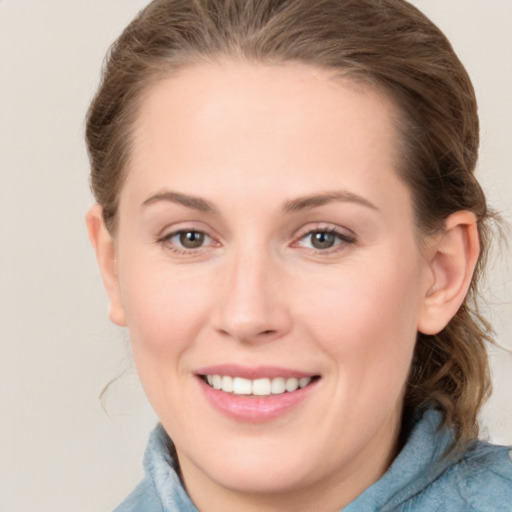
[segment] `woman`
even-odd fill
[[[468,77],[442,32],[404,0],[156,0],[140,13],[113,46],[104,70],[103,81],[89,111],[86,129],[96,204],[87,215],[88,228],[110,300],[110,320],[129,329],[134,357],[144,389],[161,422],[150,438],[145,460],[146,478],[117,510],[286,511],[508,510],[512,497],[512,465],[507,450],[477,441],[477,412],[490,391],[486,347],[490,330],[475,308],[478,281],[488,245],[490,212],[473,173],[477,159],[478,123],[474,93]]]

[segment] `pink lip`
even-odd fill
[[[242,422],[251,423],[263,423],[283,416],[300,405],[317,387],[318,380],[313,380],[313,382],[304,388],[299,389],[293,392],[287,392],[280,394],[260,397],[236,395],[217,390],[208,385],[200,375],[222,375],[237,376],[250,379],[282,377],[291,378],[311,377],[315,374],[301,372],[293,370],[274,367],[261,367],[251,368],[232,365],[224,365],[204,368],[197,372],[197,380],[204,395],[213,408],[229,418]]]
[[[269,379],[278,377],[291,378],[313,377],[318,374],[311,373],[275,366],[263,366],[251,367],[228,364],[218,365],[201,368],[195,372],[199,375],[216,375],[238,377],[254,380],[260,378],[269,378]]]

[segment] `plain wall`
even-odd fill
[[[130,363],[127,334],[108,323],[106,298],[85,229],[84,215],[92,200],[88,187],[88,165],[83,140],[83,117],[98,81],[101,62],[108,46],[146,1],[135,0],[0,0],[0,512],[89,512],[110,510],[131,490],[142,474],[141,459],[148,432],[156,420],[147,404]],[[418,0],[414,1],[447,33],[473,79],[481,107],[482,147],[478,173],[492,206],[511,222],[512,74],[512,1],[506,0]],[[512,356],[493,349],[493,366],[496,391],[482,418],[483,430],[493,441],[512,444]],[[494,265],[488,291],[489,309],[501,343],[512,349],[512,276],[509,253]],[[105,413],[98,397],[104,385],[124,371],[126,375],[116,382],[107,393]]]

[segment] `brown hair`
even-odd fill
[[[442,228],[445,219],[455,211],[470,210],[477,216],[482,252],[466,301],[444,330],[435,336],[418,335],[414,359],[405,396],[405,415],[423,406],[437,407],[442,413],[445,423],[454,428],[457,440],[464,441],[477,436],[477,412],[491,389],[485,341],[491,341],[490,328],[477,309],[477,285],[489,243],[488,212],[484,195],[474,176],[479,142],[479,128],[475,95],[468,75],[443,33],[412,5],[402,0],[156,0],[141,11],[113,45],[104,65],[102,83],[88,111],[86,135],[91,164],[91,181],[94,194],[102,208],[106,225],[114,234],[118,199],[130,155],[131,135],[142,93],[154,82],[186,66],[206,60],[241,59],[263,63],[300,62],[337,71],[384,92],[394,103],[400,115],[402,157],[397,171],[412,190],[416,220],[421,233],[432,233]]]

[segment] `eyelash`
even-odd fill
[[[167,249],[179,255],[181,254],[185,255],[194,254],[198,254],[201,250],[206,248],[207,245],[201,245],[195,248],[187,248],[179,245],[179,244],[172,241],[174,237],[180,237],[184,235],[193,234],[201,236],[206,240],[212,241],[208,245],[214,245],[216,244],[215,240],[204,231],[199,229],[180,229],[165,235],[156,241]]]
[[[347,245],[352,245],[356,243],[356,237],[342,232],[334,228],[326,228],[318,227],[310,230],[298,237],[297,241],[292,244],[292,246],[297,246],[309,237],[311,238],[314,235],[331,235],[335,238],[334,245],[331,247],[320,249],[321,248],[310,247],[307,249],[314,251],[314,253],[324,255],[335,253],[344,250]]]
[[[204,231],[199,229],[179,229],[163,236],[156,241],[167,249],[179,255],[183,255],[198,254],[209,246],[214,246],[218,243]],[[307,248],[317,254],[325,255],[338,252],[342,250],[348,245],[352,245],[356,243],[355,236],[343,233],[334,228],[326,228],[319,227],[309,230],[300,236],[290,245],[293,247],[299,247],[304,240],[315,235],[332,235],[335,239],[332,247],[322,248],[311,247]],[[200,246],[192,248],[187,248],[180,245],[183,241],[175,242],[171,241],[176,237],[180,237],[191,234],[198,235],[203,238]],[[202,242],[210,240],[205,246]]]

